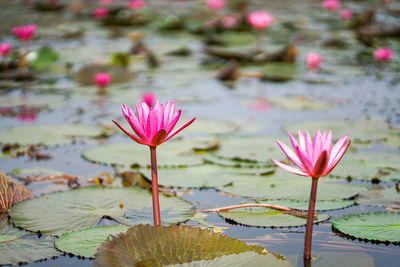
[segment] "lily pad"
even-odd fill
[[[97,250],[101,245],[110,235],[114,235],[118,234],[122,232],[125,232],[130,228],[124,225],[112,225],[114,226],[109,226],[93,227],[66,233],[63,234],[55,240],[55,247],[60,250],[64,252],[69,253],[80,256],[85,257],[93,258]]]
[[[38,50],[32,52],[27,55],[28,63],[28,64],[36,69],[40,70],[44,70],[45,69],[55,62],[59,61],[59,55],[53,48],[49,47],[43,47]]]
[[[306,225],[307,218],[300,217],[284,213],[284,211],[268,208],[252,207],[254,208],[241,208],[233,210],[219,212],[220,215],[226,219],[228,219],[244,225],[254,226],[269,227],[280,227],[301,226]],[[318,222],[323,221],[329,219],[330,215],[325,213],[321,213],[317,215],[317,220],[314,220],[314,222]]]
[[[59,107],[64,100],[64,96],[60,95],[50,94],[35,94],[33,95],[12,95],[2,96],[0,99],[0,107],[17,107],[21,106],[38,107]]]
[[[268,63],[263,68],[261,72],[262,72],[262,79],[265,80],[276,82],[283,82],[287,81],[292,80],[297,76],[298,70],[295,64],[287,63]]]
[[[61,255],[54,247],[52,240],[48,238],[42,239],[24,238],[31,233],[17,228],[7,222],[7,216],[4,214],[0,216],[0,265],[11,265],[32,262]]]
[[[311,261],[313,267],[324,267],[329,266],[342,267],[346,267],[350,266],[354,267],[375,266],[374,258],[366,253],[362,252],[339,252],[336,251],[332,252],[316,252],[317,259]],[[303,264],[303,259],[301,259],[301,264]],[[354,243],[353,246],[354,248]]]
[[[397,191],[396,188],[392,187],[387,188],[379,187],[366,191],[364,191],[358,194],[356,198],[356,203],[360,205],[366,205],[381,206],[388,207],[396,209],[400,209],[400,192]]]
[[[373,213],[353,214],[334,219],[332,222],[333,227],[341,232],[353,237],[367,240],[372,241],[380,241],[384,242],[387,241],[395,243],[400,243],[400,213],[392,212],[385,213],[379,212]]]
[[[219,121],[205,119],[197,118],[195,122],[189,127],[185,129],[185,132],[188,133],[190,132],[197,133],[213,135],[224,134],[232,133],[238,130],[238,126],[232,123]],[[188,121],[188,119],[184,119],[181,121]]]
[[[194,227],[183,226],[155,227],[148,225],[139,225],[129,229],[127,232],[114,237],[103,244],[96,254],[95,267],[108,266],[161,266],[179,264],[191,264],[186,266],[193,266],[196,262],[211,261],[224,256],[239,256],[241,263],[245,265],[249,262],[254,261],[253,257],[249,257],[247,254],[242,258],[240,253],[249,252],[253,252],[252,255],[258,258],[258,255],[264,256],[265,266],[291,266],[289,262],[278,258],[272,254],[264,252],[265,249],[261,247],[248,245],[239,240],[210,231]],[[230,259],[230,263],[234,259],[239,259],[235,257]]]
[[[284,171],[278,168],[273,174],[264,176],[250,176],[248,175],[236,176],[234,182],[227,186],[217,187],[221,190],[231,194],[264,199],[286,199],[308,201],[311,184],[311,178],[298,176]],[[345,183],[337,180],[321,177],[318,183],[317,201],[322,200],[335,200],[351,198],[360,192],[369,188],[368,186]]]
[[[142,223],[149,223],[153,221],[151,194],[147,191],[139,188],[113,188],[91,187],[86,187],[75,190],[54,193],[47,196],[43,196],[21,202],[14,206],[9,210],[10,220],[14,224],[27,230],[35,232],[39,231],[43,234],[55,235],[83,228],[96,226],[103,217],[109,217],[123,224],[130,226]],[[173,224],[187,220],[195,213],[190,203],[176,197],[166,197],[160,193],[160,202],[162,223],[167,224]]]
[[[331,107],[331,104],[327,103],[328,102],[315,101],[303,96],[282,96],[284,97],[274,98],[269,100],[270,102],[271,103],[281,108],[288,110],[298,111],[299,110],[317,110],[329,108]]]
[[[103,72],[109,73],[111,77],[111,83],[120,83],[127,82],[135,77],[136,75],[134,72],[130,72],[129,69],[125,68],[121,66],[113,65],[87,65],[78,70],[74,75],[75,80],[80,83],[86,85],[93,85],[94,83],[93,78],[96,73]]]
[[[325,211],[329,210],[342,209],[351,206],[355,204],[354,200],[328,200],[326,201],[317,201],[315,204],[315,210],[320,211]],[[256,203],[265,203],[283,206],[293,209],[302,210],[306,211],[308,208],[309,202],[307,201],[291,200],[267,200],[263,201],[259,201]]]
[[[218,39],[219,38],[224,42],[233,45],[245,45],[254,44],[255,42],[255,35],[250,32],[245,32],[247,31],[240,32],[226,31],[218,35]]]
[[[136,166],[137,165],[145,167],[150,167],[150,149],[146,146],[140,145],[132,141],[131,143],[115,144],[102,145],[100,146],[91,148],[83,151],[83,157],[90,161],[106,164],[132,166]],[[190,150],[197,144],[188,141],[182,140],[176,140],[167,142],[157,147],[157,163],[159,167],[168,166],[185,166],[203,163],[202,156]]]
[[[74,124],[64,125],[34,125],[13,127],[5,128],[0,130],[0,143],[17,143],[21,145],[39,144],[47,146],[51,146],[71,143],[73,141],[73,137],[95,137],[101,135],[103,132],[103,128],[96,126],[90,126]]]

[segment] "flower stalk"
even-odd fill
[[[318,178],[312,178],[312,182],[308,209],[307,220],[305,237],[304,246],[304,259],[311,259],[312,236],[313,225],[315,206],[317,192]]]
[[[160,213],[159,202],[158,183],[157,166],[156,151],[156,147],[154,146],[150,146],[151,164],[152,187],[152,195],[153,211],[154,225],[157,226],[161,225]]]

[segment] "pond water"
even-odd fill
[[[377,185],[392,189],[400,180],[400,40],[399,35],[385,38],[374,38],[370,47],[359,41],[350,23],[341,21],[339,11],[327,11],[322,8],[321,1],[251,1],[247,9],[269,11],[277,20],[263,33],[263,44],[269,52],[276,51],[293,41],[298,55],[287,75],[287,65],[274,63],[241,63],[238,68],[242,76],[233,81],[220,81],[215,77],[218,71],[226,62],[206,54],[204,40],[207,34],[193,33],[195,28],[207,20],[220,17],[235,11],[213,11],[205,9],[203,1],[148,1],[143,13],[151,19],[145,25],[115,26],[105,25],[90,14],[97,6],[96,1],[59,1],[66,5],[61,11],[40,12],[26,1],[1,1],[0,6],[0,41],[11,43],[14,53],[25,46],[11,35],[11,28],[22,24],[37,24],[37,30],[29,43],[31,52],[26,58],[28,65],[45,64],[35,70],[34,79],[25,81],[0,79],[0,141],[1,145],[19,143],[24,151],[24,145],[36,144],[38,138],[49,146],[39,146],[38,152],[51,157],[40,160],[26,154],[13,158],[3,150],[0,156],[0,170],[14,179],[21,177],[25,169],[50,169],[82,179],[81,185],[94,185],[92,178],[107,174],[113,177],[120,171],[113,161],[114,154],[109,149],[95,160],[84,153],[90,149],[105,145],[131,142],[113,125],[112,120],[122,121],[121,103],[133,108],[144,92],[152,92],[163,102],[171,98],[182,111],[181,124],[196,115],[194,124],[179,134],[185,139],[196,140],[204,138],[207,147],[219,140],[219,150],[202,152],[200,164],[206,160],[217,166],[226,162],[230,165],[239,162],[243,170],[249,165],[243,159],[257,160],[257,168],[272,169],[268,159],[272,157],[283,159],[283,154],[275,143],[276,138],[287,139],[285,132],[304,127],[312,131],[319,128],[332,127],[334,139],[348,132],[353,143],[334,176],[319,179],[329,179],[328,184],[349,186],[360,185],[366,189]],[[399,193],[391,202],[375,206],[355,204],[339,209],[320,211],[331,216],[314,226],[312,255],[321,260],[313,260],[312,266],[397,266],[400,259],[399,243],[362,241],[333,230],[331,221],[344,215],[372,212],[397,212],[400,207],[391,205],[400,199]],[[293,227],[261,227],[244,225],[215,214],[200,213],[205,218],[181,223],[196,226],[210,224],[225,235],[267,248],[271,252],[285,256],[294,266],[303,266],[302,258],[305,226]],[[240,188],[236,181],[208,186],[214,179],[206,178],[204,186],[192,185],[186,181],[202,175],[193,174],[174,185],[164,183],[173,192],[194,205],[197,210],[219,207],[270,198],[261,191],[248,189],[259,187],[253,178],[265,176],[250,175],[247,189]],[[149,67],[149,56],[145,54],[129,55],[129,65],[125,67],[106,67],[112,74],[112,84],[106,88],[108,94],[98,94],[93,81],[92,67],[118,61],[115,53],[130,53],[134,42],[126,35],[144,35],[142,40],[158,59],[159,67]],[[359,14],[370,8],[376,9],[375,22],[391,27],[399,25],[400,4],[395,2],[386,4],[380,1],[344,1],[341,6]],[[208,34],[227,43],[227,47],[242,52],[254,49],[256,41],[252,29],[237,31],[221,31],[205,30]],[[22,132],[5,132],[11,127],[66,124],[100,127],[103,134],[84,133],[74,137],[74,128],[44,131],[31,128],[22,128]],[[54,258],[26,264],[26,266],[92,266],[94,260],[64,254]],[[69,188],[65,182],[31,183],[28,187],[37,196]],[[304,63],[307,52],[318,52],[324,59],[319,71],[308,71]],[[374,48],[388,46],[394,51],[390,62],[377,62],[373,57]],[[285,82],[276,82],[246,77],[259,72],[266,76],[285,74]],[[186,26],[170,31],[160,30],[169,23],[166,17],[170,20],[181,19]],[[51,47],[58,58],[51,62],[37,51],[44,47]],[[192,52],[189,56],[175,56],[166,54],[184,46]],[[291,186],[287,184],[274,193],[279,195],[291,190],[302,189],[301,185]],[[102,219],[98,225],[111,225],[117,222],[111,219]],[[382,168],[390,173],[374,179]],[[327,48],[327,39],[341,44]],[[261,140],[247,146],[246,138]],[[119,177],[110,186],[121,187]],[[86,65],[91,65],[89,72],[80,71]],[[159,159],[160,169],[168,155]],[[343,197],[353,199],[357,192]],[[323,199],[324,188],[316,199]],[[128,153],[121,156],[125,158],[136,156]],[[303,180],[308,178],[289,176],[293,179]],[[242,161],[231,160],[243,155]],[[126,164],[122,171],[131,170]],[[72,131],[64,136],[59,132]],[[140,169],[147,176],[148,170]],[[185,158],[189,162],[195,156]],[[213,175],[212,171],[203,175]]]

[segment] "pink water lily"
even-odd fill
[[[121,106],[122,111],[127,121],[133,130],[136,136],[123,129],[115,120],[114,123],[126,134],[136,142],[140,144],[147,145],[151,147],[155,147],[168,140],[188,126],[195,120],[195,117],[176,130],[172,131],[179,119],[181,114],[181,110],[175,111],[175,103],[168,100],[164,106],[157,100],[154,105],[155,106],[150,107],[144,102],[137,104],[136,109],[137,115],[129,108],[124,105]]]
[[[95,84],[100,88],[104,88],[109,85],[110,81],[111,83],[111,78],[110,74],[104,72],[100,72],[95,74],[93,79]]]
[[[323,62],[323,60],[322,56],[317,53],[311,52],[307,54],[306,59],[306,64],[308,68],[308,69],[313,70],[317,70],[322,62]]]
[[[207,0],[205,1],[208,8],[211,9],[215,10],[224,9],[225,7],[225,1],[223,0]]]
[[[4,43],[0,44],[0,54],[4,57],[6,57],[11,47],[11,44],[9,43]]]
[[[263,11],[257,11],[250,13],[247,17],[247,22],[253,27],[259,29],[265,29],[269,27],[271,23],[272,23],[275,21],[275,17],[273,17],[270,13]]]
[[[26,41],[30,39],[32,35],[35,31],[37,27],[36,25],[21,25],[23,26],[15,27],[12,29],[12,33],[18,38],[23,41]]]
[[[379,61],[389,61],[391,59],[392,55],[392,50],[390,48],[386,47],[382,47],[377,49],[374,51],[374,58]]]
[[[280,147],[286,155],[299,169],[294,168],[273,159],[270,160],[283,169],[296,174],[316,178],[327,175],[335,167],[342,157],[350,143],[350,140],[347,140],[348,135],[341,137],[332,149],[332,135],[331,131],[321,133],[318,129],[312,141],[310,134],[306,131],[304,136],[300,129],[298,132],[298,142],[289,132],[289,136],[294,150],[294,152],[286,145],[282,142],[278,141],[277,142]]]

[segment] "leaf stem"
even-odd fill
[[[315,206],[317,190],[318,180],[318,178],[312,177],[312,182],[310,195],[308,213],[307,220],[305,237],[304,246],[304,259],[307,260],[311,259],[312,236],[313,223]]]
[[[228,206],[218,208],[203,210],[199,210],[199,212],[217,212],[225,211],[233,209],[243,208],[248,207],[258,207],[271,208],[286,211],[291,211],[291,209],[283,206],[281,206],[270,204],[260,204],[254,203],[252,204],[244,204]]]
[[[158,183],[157,176],[157,166],[156,151],[156,147],[154,147],[150,146],[151,165],[152,183],[152,191],[153,211],[154,225],[157,226],[161,225],[160,213],[159,202]]]

